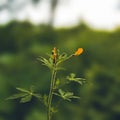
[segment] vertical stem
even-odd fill
[[[53,91],[56,77],[56,72],[57,72],[54,68],[53,70],[51,79],[50,92],[49,90],[48,103],[48,120],[51,120],[52,114],[51,109],[52,105]],[[53,67],[56,68],[56,66]]]

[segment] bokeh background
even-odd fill
[[[31,102],[24,104],[19,104],[19,101],[6,101],[5,99],[12,94],[16,92],[16,87],[22,87],[27,89],[32,85],[36,86],[38,92],[43,94],[48,93],[49,89],[50,79],[50,73],[48,69],[43,66],[38,62],[36,58],[40,56],[46,56],[47,53],[50,53],[54,46],[55,46],[61,50],[61,52],[73,53],[79,47],[84,48],[84,52],[80,57],[73,58],[64,64],[68,70],[60,72],[60,75],[65,76],[72,72],[76,73],[78,77],[82,77],[87,80],[86,84],[80,87],[75,84],[69,87],[80,95],[82,100],[78,101],[73,101],[73,103],[66,102],[61,104],[59,112],[54,115],[53,120],[120,120],[120,1],[118,0],[48,0],[0,0],[0,120],[46,120],[46,111],[41,103],[33,98]]]

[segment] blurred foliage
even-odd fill
[[[40,64],[36,59],[40,56],[45,56],[45,54],[50,53],[54,46],[62,50],[62,52],[66,51],[71,54],[74,51],[79,47],[83,47],[85,52],[81,56],[74,60],[74,58],[63,64],[67,66],[67,71],[63,71],[59,73],[62,75],[68,75],[68,73],[73,72],[77,73],[76,76],[80,76],[86,79],[87,83],[80,88],[76,83],[69,87],[77,92],[81,96],[81,100],[76,102],[76,99],[74,104],[66,102],[67,103],[61,103],[60,111],[54,115],[54,120],[116,120],[120,120],[120,91],[119,93],[120,85],[120,29],[116,29],[115,31],[111,32],[99,30],[94,30],[90,28],[85,24],[81,24],[73,28],[65,29],[55,29],[50,26],[41,25],[35,26],[27,22],[20,23],[15,21],[10,23],[5,26],[0,26],[0,120],[46,120],[46,111],[41,103],[33,98],[32,101],[26,104],[21,104],[17,101],[5,101],[5,97],[6,98],[15,92],[15,88],[18,87],[28,88],[32,85],[36,86],[37,91],[40,92],[45,93],[49,91],[50,79],[50,75],[49,70]]]

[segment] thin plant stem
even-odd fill
[[[51,81],[50,90],[48,98],[48,120],[51,120],[52,114],[51,109],[52,105],[53,91],[55,83],[56,75],[57,70],[55,69],[56,67],[56,65],[55,65],[53,70],[52,73]]]

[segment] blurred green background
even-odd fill
[[[48,24],[44,25],[34,25],[30,23],[26,20],[25,22],[12,21],[4,25],[0,25],[0,120],[46,120],[46,110],[40,102],[33,98],[31,102],[25,104],[21,104],[16,100],[8,101],[4,100],[9,96],[17,92],[15,88],[18,87],[22,87],[28,89],[32,85],[36,86],[38,92],[43,94],[48,93],[49,89],[50,81],[50,72],[46,67],[41,65],[42,64],[36,60],[40,56],[46,57],[46,53],[51,53],[51,51],[55,45],[62,52],[66,52],[69,54],[74,53],[80,46],[85,50],[81,56],[73,58],[63,64],[67,70],[60,72],[61,78],[73,72],[79,77],[86,78],[86,84],[80,87],[75,84],[68,86],[74,91],[81,97],[80,101],[73,100],[73,103],[66,102],[61,104],[59,111],[54,115],[53,120],[120,120],[120,27],[113,31],[101,30],[93,29],[83,22],[74,27],[70,28],[61,28],[59,29],[52,27],[54,22],[54,15],[55,9],[59,0],[51,0],[51,16]],[[15,18],[16,12],[21,6],[14,8],[15,4],[10,4],[16,0],[9,0],[5,6],[0,6],[0,10],[6,7]],[[42,0],[31,0],[32,4],[37,5],[35,4]]]
[[[77,92],[81,97],[81,101],[73,101],[73,103],[66,102],[61,104],[59,112],[54,115],[54,120],[120,120],[120,52],[120,29],[116,29],[116,30],[112,32],[96,30],[93,30],[83,23],[75,27],[67,29],[56,29],[48,25],[41,25],[35,26],[27,22],[18,22],[14,21],[4,26],[0,25],[0,120],[46,120],[46,111],[43,107],[43,105],[33,98],[31,102],[25,104],[21,104],[17,101],[7,101],[4,99],[16,92],[15,88],[18,87],[29,88],[29,86],[34,85],[38,88],[36,89],[43,94],[48,92],[49,88],[50,80],[50,71],[35,59],[40,56],[46,56],[47,53],[50,53],[54,46],[55,46],[61,50],[61,52],[66,52],[69,54],[73,53],[79,47],[84,47],[84,52],[81,56],[73,58],[64,64],[67,70],[60,73],[62,76],[67,75],[71,72],[75,72],[78,77],[86,78],[87,81],[86,84],[80,87],[76,85],[70,86],[73,90]]]

